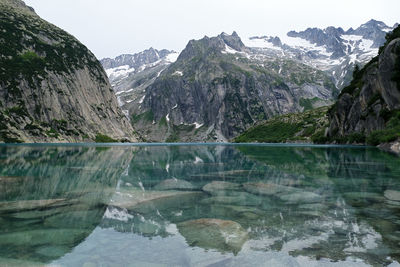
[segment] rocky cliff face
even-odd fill
[[[135,141],[133,130],[129,122],[119,109],[115,96],[103,68],[91,52],[77,40],[66,32],[43,20],[34,13],[33,9],[26,6],[21,0],[0,0],[0,142],[71,142],[90,141],[101,135],[106,135],[114,139]]]
[[[147,141],[225,141],[236,136],[257,122],[279,114],[294,112],[331,103],[336,89],[327,75],[323,72],[291,60],[277,59],[264,54],[260,55],[244,45],[236,33],[229,35],[224,33],[216,37],[205,37],[199,41],[192,40],[181,53],[176,62],[170,65],[148,86],[144,88],[145,94],[139,103],[129,109],[132,124]]]
[[[375,145],[382,143],[394,141],[400,137],[400,27],[397,27],[393,32],[388,34],[386,43],[380,50],[379,56],[370,61],[363,69],[355,71],[354,78],[350,85],[343,90],[337,102],[330,111],[330,124],[328,136],[340,142],[346,141],[355,142],[365,142]]]

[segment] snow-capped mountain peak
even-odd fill
[[[355,30],[351,28],[345,32],[342,28],[328,27],[324,29],[314,28],[309,28],[301,32],[292,31],[288,32],[286,36],[276,37],[267,36],[257,37],[251,37],[245,41],[246,45],[269,53],[274,53],[279,57],[288,57],[300,61],[305,64],[331,73],[338,88],[344,87],[349,80],[355,64],[363,65],[373,57],[377,55],[379,47],[384,44],[386,34],[394,29],[388,26],[384,22],[378,21],[372,19],[359,27]]]
[[[106,71],[113,86],[117,84],[119,80],[127,78],[131,74],[137,73],[143,71],[148,68],[152,68],[159,65],[167,65],[172,63],[176,61],[179,54],[177,52],[164,49],[163,50],[159,50],[152,48],[143,51],[135,54],[124,54],[117,57],[113,59],[107,58],[101,60],[101,62]]]

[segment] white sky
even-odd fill
[[[32,6],[41,17],[71,33],[87,46],[98,58],[113,57],[125,53],[135,53],[151,47],[162,49],[182,50],[190,39],[201,39],[204,35],[215,36],[222,32],[232,33],[235,29],[241,37],[245,37],[257,35],[283,35],[292,30],[303,30],[309,27],[315,27],[324,28],[328,26],[342,27],[346,30],[350,27],[355,28],[373,18],[384,22],[390,26],[400,21],[400,0],[277,0],[273,1],[265,0],[24,0],[28,5]]]

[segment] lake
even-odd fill
[[[400,158],[369,147],[280,145],[145,145],[0,145],[0,266],[266,266],[399,266],[400,256]]]

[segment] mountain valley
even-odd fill
[[[382,22],[371,20],[355,29],[345,31],[341,28],[329,27],[325,29],[309,28],[300,32],[291,31],[284,37],[254,36],[242,40],[235,31],[232,35],[223,33],[216,37],[205,37],[200,40],[191,40],[180,54],[175,51],[150,49],[134,55],[122,55],[114,59],[105,59],[101,61],[110,79],[124,114],[130,119],[133,126],[144,140],[155,142],[225,142],[235,137],[252,126],[277,115],[303,111],[333,104],[341,89],[350,83],[353,70],[356,65],[363,66],[378,53],[378,49],[385,41],[385,34],[393,29]]]

